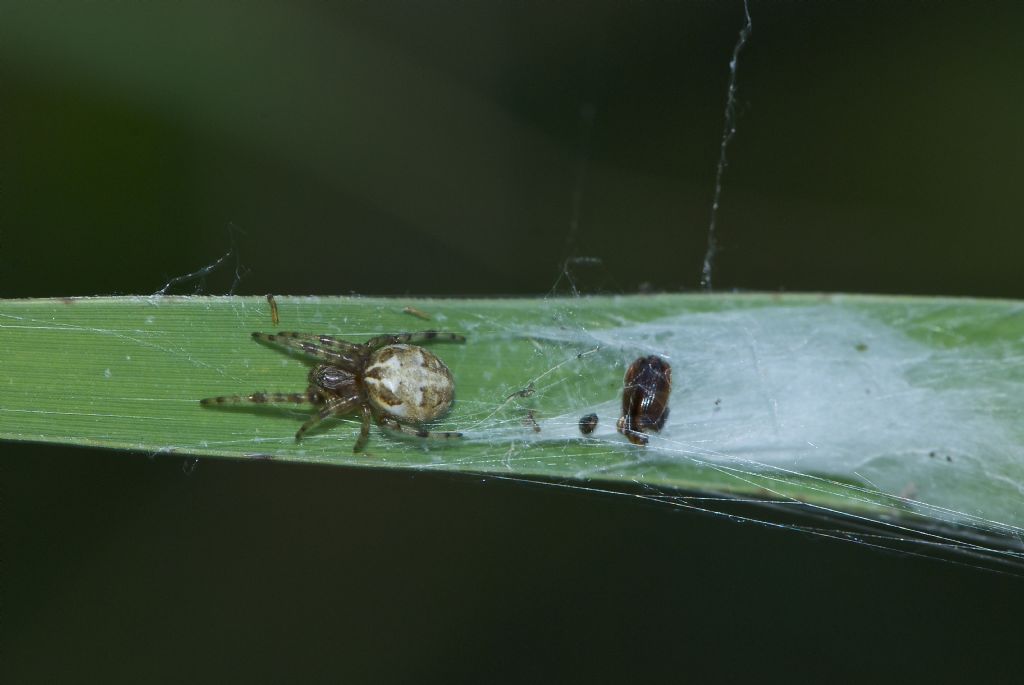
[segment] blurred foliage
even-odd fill
[[[0,17],[0,69],[6,126],[0,294],[12,296],[147,292],[223,252],[232,221],[246,233],[239,243],[250,271],[241,292],[417,294],[543,294],[553,287],[565,258],[581,254],[602,261],[579,276],[590,292],[694,289],[704,249],[722,116],[727,59],[740,25],[740,7],[717,3],[596,3],[550,6],[510,3],[251,3],[241,6],[187,2],[170,4],[8,4]],[[720,288],[814,290],[1022,296],[1017,260],[1024,243],[1013,185],[1024,144],[1013,132],[1024,114],[1021,90],[1010,88],[1021,63],[1016,31],[1024,15],[1020,4],[754,4],[754,34],[739,64],[739,132],[731,147],[720,224],[722,250],[715,280]],[[570,230],[578,193],[577,229]]]

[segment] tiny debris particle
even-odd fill
[[[912,482],[908,482],[900,492],[898,496],[903,499],[907,499],[916,497],[917,493],[917,488],[916,484]]]
[[[928,455],[931,459],[932,458],[936,457],[936,452],[934,451],[930,451]]]
[[[869,348],[867,344],[862,342],[858,342],[855,346],[856,351],[860,352],[864,352],[868,350]]]
[[[535,387],[532,381],[525,387],[510,394],[506,399],[506,401],[511,399],[514,397],[527,398],[533,395],[535,391]]]
[[[946,461],[948,462],[952,462],[953,460],[951,456],[947,455],[946,456]]]
[[[278,306],[275,298],[273,294],[267,294],[266,298],[270,306],[271,317],[273,325],[278,325],[280,321],[279,316]]]
[[[406,306],[402,311],[407,314],[414,316],[423,320],[431,320],[431,316],[424,312],[411,306]]]
[[[591,434],[596,429],[599,420],[596,413],[591,413],[584,416],[579,419],[579,431],[585,435]]]
[[[254,460],[273,460],[274,456],[270,454],[262,453],[247,453],[242,456]]]

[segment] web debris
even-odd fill
[[[234,275],[232,284],[227,294],[233,296],[242,279],[248,272],[241,263],[241,258],[236,239],[236,233],[245,233],[232,222],[228,227],[229,247],[227,251],[214,261],[192,272],[169,279],[154,295],[167,295],[170,289],[182,283],[197,281],[195,289],[193,294],[201,294],[205,289],[206,277],[217,270],[234,257]]]
[[[567,282],[572,297],[581,297],[581,292],[579,285],[579,267],[588,268],[598,268],[603,267],[604,262],[601,258],[589,256],[577,256],[568,258],[563,261],[559,276],[548,295],[556,295],[563,279]]]
[[[559,276],[549,294],[556,294],[563,278],[568,282],[571,295],[577,297],[581,296],[574,267],[602,267],[603,261],[598,257],[574,255],[575,247],[580,228],[580,222],[590,161],[591,140],[597,112],[596,107],[590,103],[583,103],[579,110],[579,133],[576,172],[571,197],[570,218],[564,244],[565,252],[568,256],[563,260]]]
[[[727,164],[727,148],[736,132],[736,81],[739,56],[749,37],[752,30],[752,24],[747,0],[743,1],[745,21],[735,45],[729,65],[729,76],[724,114],[724,124],[719,157],[716,169],[715,183],[708,234],[708,244],[702,267],[701,287],[708,292],[712,289],[712,275],[713,263],[717,250],[717,217],[721,199],[724,174]]]

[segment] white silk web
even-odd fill
[[[822,306],[761,308],[683,315],[596,331],[565,325],[518,332],[542,344],[537,352],[551,356],[547,371],[528,379],[496,407],[482,407],[468,440],[500,447],[509,463],[534,443],[561,443],[566,460],[574,458],[572,444],[603,445],[622,459],[598,468],[581,467],[573,482],[558,482],[559,487],[625,494],[622,487],[594,485],[615,476],[637,486],[631,496],[916,554],[926,554],[1021,574],[1024,565],[1024,415],[1006,405],[1009,398],[1024,397],[1024,376],[1014,355],[999,345],[934,346],[909,336],[906,318],[921,315],[910,306],[898,327],[891,312],[881,317],[832,301]],[[620,374],[634,358],[653,353],[673,363],[675,381],[668,424],[641,449],[630,446],[615,428],[621,410],[619,397],[587,398],[573,391],[572,373]],[[745,0],[742,25],[730,59],[723,128],[700,285],[710,291],[718,240],[716,230],[729,144],[736,133],[737,72],[740,54],[751,34],[752,20]],[[650,487],[681,465],[715,473],[729,490],[756,492],[757,496],[682,494]],[[567,245],[571,248],[579,231],[592,114],[582,124],[580,167],[575,186]],[[556,416],[537,417],[527,397],[556,393],[564,410]],[[762,507],[797,509],[814,523],[782,523]],[[590,258],[568,257],[555,289],[565,278],[574,297],[580,295],[571,269]],[[742,502],[763,505],[753,516],[723,510],[711,504]],[[599,423],[592,434],[581,436],[579,419],[595,413]],[[783,486],[796,482],[823,497],[802,498]]]
[[[941,346],[917,338],[928,331],[935,311],[908,300],[905,311],[891,305],[874,313],[851,298],[834,297],[814,306],[778,306],[676,315],[648,322],[592,330],[564,324],[519,332],[533,340],[550,364],[543,373],[522,378],[522,390],[493,405],[478,407],[465,439],[481,446],[481,461],[526,459],[531,446],[559,444],[561,459],[582,464],[572,481],[559,486],[606,492],[621,491],[612,481],[637,487],[636,496],[707,511],[715,500],[789,507],[818,520],[814,526],[779,524],[820,534],[932,555],[948,552],[1020,571],[1024,558],[1024,416],[1006,400],[1024,395],[1022,362],[1002,343]],[[674,380],[668,422],[642,449],[630,445],[615,427],[621,411],[619,395],[580,391],[576,380],[595,373],[619,380],[633,358],[654,353],[672,363]],[[670,482],[681,473],[712,474],[723,489],[687,496],[649,484]],[[581,435],[578,419],[593,412],[599,419],[593,434]],[[617,458],[588,467],[595,444]],[[739,517],[775,526],[777,519],[762,513]],[[992,314],[994,326],[1001,317],[1024,317],[1020,308]],[[530,409],[537,403],[561,408],[550,416]],[[793,494],[793,482],[813,495]]]

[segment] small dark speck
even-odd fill
[[[936,452],[934,451],[930,451],[928,455],[931,459],[932,458],[936,457]]]
[[[948,462],[952,462],[953,460],[951,456],[947,455],[946,457],[946,461]]]
[[[867,344],[862,342],[855,344],[855,347],[856,351],[861,352],[866,352],[869,348]]]
[[[593,413],[580,417],[579,424],[579,428],[582,434],[588,435],[592,433],[596,428],[598,424],[598,416]]]

